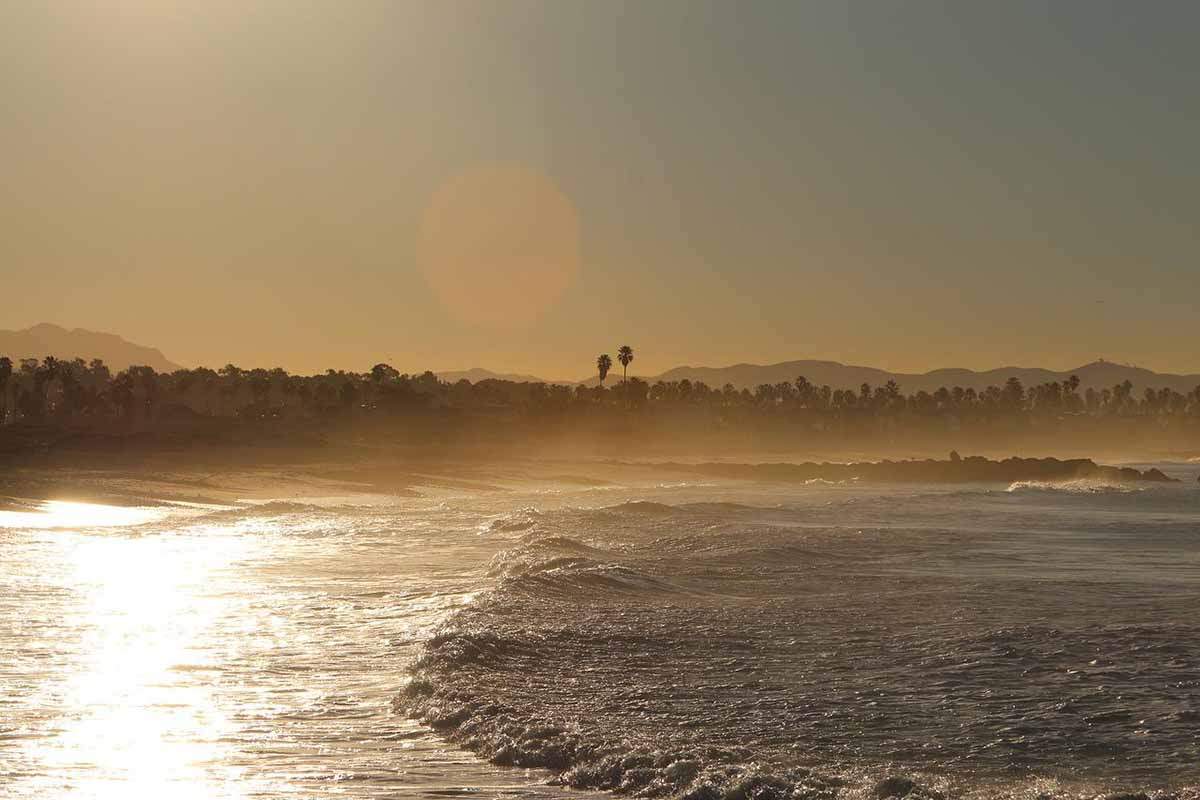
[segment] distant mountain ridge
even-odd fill
[[[134,344],[117,335],[80,329],[69,330],[55,324],[41,323],[23,330],[0,330],[0,354],[11,358],[15,363],[24,358],[42,358],[52,356],[62,359],[82,358],[86,360],[101,359],[115,372],[131,366],[150,366],[158,372],[169,372],[182,368],[169,360],[158,349]]]
[[[1016,377],[1026,386],[1057,381],[1062,382],[1075,374],[1080,380],[1081,390],[1107,388],[1127,380],[1139,388],[1169,388],[1182,393],[1190,392],[1200,384],[1200,374],[1182,375],[1156,372],[1143,368],[1100,360],[1071,370],[1057,371],[1040,368],[1006,367],[983,371],[958,368],[943,368],[924,373],[902,373],[830,361],[800,360],[767,365],[739,364],[726,367],[678,367],[646,380],[657,381],[699,380],[716,389],[730,383],[738,389],[753,389],[760,384],[793,381],[800,375],[816,386],[827,385],[835,389],[858,389],[864,382],[876,387],[894,379],[905,393],[921,391],[932,392],[943,386],[950,388],[957,386],[981,390],[990,385],[1002,385],[1011,377]]]
[[[485,380],[497,380],[521,383],[527,382],[552,384],[556,383],[569,384],[569,382],[561,381],[549,381],[533,375],[514,373],[500,373],[477,367],[466,370],[450,371],[440,371],[434,372],[440,380],[450,383],[455,383],[463,379],[467,380],[473,384]]]
[[[701,381],[716,389],[731,383],[736,389],[753,389],[763,383],[776,384],[803,376],[813,385],[856,390],[865,382],[874,387],[895,379],[904,393],[933,392],[942,386],[970,388],[980,391],[990,385],[1002,386],[1010,377],[1017,377],[1026,386],[1066,380],[1073,374],[1079,377],[1082,390],[1108,388],[1128,380],[1138,389],[1166,387],[1185,394],[1200,386],[1200,374],[1159,373],[1143,368],[1100,360],[1070,370],[1058,371],[1025,367],[1006,367],[982,371],[959,368],[942,368],[923,373],[904,373],[825,360],[797,360],[765,365],[743,363],[722,367],[680,366],[654,376],[637,376],[649,382],[686,380]],[[132,343],[117,335],[42,323],[23,330],[0,330],[0,353],[15,360],[42,357],[101,359],[115,371],[135,365],[149,366],[162,373],[182,368],[157,349]],[[478,367],[472,369],[435,372],[445,382],[495,380],[575,385],[569,381],[551,381],[529,374],[496,372]],[[621,379],[619,370],[609,374],[608,385],[612,386]],[[594,386],[598,380],[594,376],[577,383]]]

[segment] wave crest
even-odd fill
[[[548,591],[554,594],[578,594],[584,591],[653,592],[678,591],[676,587],[665,581],[634,569],[616,560],[617,554],[593,547],[573,539],[557,536],[531,539],[519,546],[502,552],[493,557],[488,569],[489,576],[503,579],[496,591]]]
[[[245,519],[265,519],[300,514],[315,514],[350,513],[354,511],[354,507],[329,507],[299,502],[278,500],[274,501],[247,503],[217,509],[193,518],[192,522],[214,522],[233,521]]]
[[[548,769],[558,774],[551,782],[575,789],[605,790],[642,797],[676,797],[682,800],[789,800],[837,800],[852,781],[801,767],[786,767],[755,762],[746,748],[698,747],[686,750],[653,749],[625,740],[592,739],[583,724],[555,719],[530,719],[515,708],[478,699],[468,693],[439,687],[424,671],[431,668],[454,669],[494,658],[515,644],[476,633],[463,638],[450,636],[430,641],[431,649],[440,655],[426,655],[417,665],[418,674],[394,701],[395,709],[426,724],[451,741],[497,765]],[[940,800],[942,793],[907,776],[891,776],[859,788],[874,798],[907,797]],[[441,655],[447,648],[454,653],[450,658]]]
[[[1034,492],[1055,493],[1086,494],[1123,494],[1138,493],[1146,491],[1147,487],[1115,482],[1100,481],[1088,479],[1078,479],[1067,481],[1056,482],[1032,480],[1016,481],[1010,484],[1006,490],[1010,493]]]
[[[542,513],[535,508],[530,507],[512,513],[506,514],[489,522],[481,527],[481,531],[487,533],[509,533],[527,531],[535,528],[541,519]]]

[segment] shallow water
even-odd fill
[[[437,739],[417,723],[392,712],[390,702],[403,680],[403,669],[432,625],[482,587],[481,569],[495,546],[477,530],[493,513],[468,498],[394,499],[357,496],[227,510],[193,508],[122,509],[53,505],[48,510],[0,514],[0,785],[1,797],[155,798],[350,797],[444,796],[481,790],[488,796],[546,795],[539,776],[495,768]]]
[[[511,482],[500,492],[428,491],[419,497],[345,496],[230,508],[53,506],[0,516],[0,797],[243,797],[562,796],[571,790],[545,784],[549,772],[492,766],[441,736],[505,763],[551,766],[579,785],[669,793],[748,782],[816,795],[851,795],[895,774],[949,794],[1097,794],[1119,789],[1194,788],[1200,778],[1200,491],[1191,483],[1129,491],[1115,487],[782,485],[737,483],[531,486]],[[392,703],[421,653],[419,676],[396,709]],[[1162,466],[1194,482],[1197,467]]]

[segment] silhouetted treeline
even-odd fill
[[[59,425],[79,429],[148,429],[214,418],[249,422],[278,420],[317,426],[326,422],[397,421],[407,415],[439,415],[445,419],[482,416],[552,422],[562,426],[603,424],[606,418],[628,422],[642,418],[679,430],[735,430],[740,426],[786,425],[794,434],[818,436],[892,435],[906,431],[964,431],[987,426],[1050,428],[1073,419],[1087,419],[1093,430],[1115,420],[1162,427],[1182,426],[1194,431],[1200,418],[1200,386],[1188,394],[1148,387],[1137,393],[1129,382],[1101,390],[1080,391],[1078,378],[1028,387],[1015,378],[981,392],[955,387],[905,394],[896,382],[850,390],[813,385],[801,376],[794,381],[739,390],[728,384],[719,388],[685,380],[650,384],[635,377],[609,388],[495,381],[443,383],[431,371],[418,375],[403,374],[382,362],[363,373],[332,371],[310,376],[293,375],[281,369],[197,368],[163,374],[146,367],[133,367],[114,374],[100,361],[46,359],[0,360],[0,423],[7,425]]]

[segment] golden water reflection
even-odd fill
[[[125,507],[83,502],[50,500],[40,503],[35,511],[0,511],[0,528],[52,529],[57,528],[93,528],[130,526],[145,523],[162,517],[167,513],[159,509],[139,507]]]
[[[222,570],[245,555],[246,541],[232,536],[176,535],[161,531],[152,535],[110,530],[162,517],[160,512],[73,503],[47,503],[31,527],[47,529],[59,593],[69,598],[59,611],[62,618],[47,626],[46,640],[36,643],[40,652],[52,653],[35,702],[53,718],[46,735],[28,740],[24,757],[31,772],[50,784],[54,797],[143,799],[240,797],[238,776],[227,751],[232,725],[217,700],[219,674],[208,641],[213,630],[229,612],[232,594],[212,588]],[[80,524],[108,527],[104,532],[72,529]],[[12,526],[12,511],[0,526]],[[22,512],[24,524],[37,512]]]

